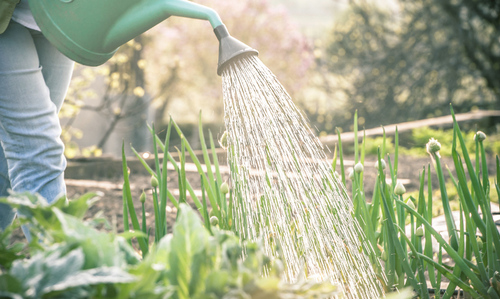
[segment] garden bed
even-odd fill
[[[402,206],[414,215],[423,218],[415,208],[413,204],[419,196],[415,193],[420,184],[420,198],[423,198],[423,179],[419,180],[419,174],[429,166],[429,174],[434,176],[435,170],[430,157],[399,156],[399,163],[396,169],[391,162],[392,157],[385,157],[387,165],[386,170],[378,169],[378,179],[373,155],[368,155],[363,162],[363,166],[360,162],[354,168],[356,172],[353,177],[353,181],[347,180],[347,189],[349,194],[351,191],[356,195],[351,198],[353,198],[356,217],[361,217],[360,210],[374,206],[380,206],[382,199],[386,215],[391,210],[388,206],[387,197],[394,202],[388,202],[393,205],[397,203],[398,220],[394,215],[386,219],[387,223],[382,222],[382,229],[386,228],[389,231],[384,231],[384,238],[389,238],[388,240],[396,245],[396,253],[393,248],[387,247],[386,244],[393,244],[384,239],[384,247],[381,247],[376,240],[370,240],[374,245],[371,247],[379,251],[373,258],[378,257],[387,262],[385,267],[378,267],[378,269],[388,268],[390,271],[386,274],[389,279],[390,273],[396,273],[392,269],[399,266],[393,262],[394,258],[386,258],[389,256],[401,255],[410,258],[402,260],[408,265],[404,270],[408,275],[413,276],[412,270],[408,267],[415,267],[413,259],[419,258],[419,263],[421,263],[420,259],[426,258],[429,263],[434,263],[436,267],[440,267],[439,271],[455,283],[449,287],[450,291],[458,283],[463,289],[469,291],[477,297],[479,295],[465,283],[450,272],[444,270],[443,265],[452,270],[456,260],[458,265],[461,261],[460,267],[472,273],[470,269],[466,268],[463,259],[446,242],[440,232],[446,231],[447,226],[450,227],[450,223],[439,229],[437,218],[431,225],[426,221],[431,221],[432,216],[430,213],[424,212],[428,220],[422,220],[442,246],[446,248],[446,252],[450,254],[450,260],[443,251],[442,260],[440,257],[437,265],[433,258],[432,249],[427,247],[425,255],[422,254],[422,234],[418,235],[420,227],[415,231],[416,226],[406,230],[406,234],[411,230],[411,235],[406,238],[406,244],[410,245],[412,252],[416,252],[416,254],[401,252],[404,245],[401,245],[403,241],[389,237],[398,235],[395,229],[403,228],[405,225],[405,219],[404,214],[400,217],[400,213],[404,213]],[[102,157],[101,158],[83,159],[74,160],[70,161],[66,175],[66,181],[68,188],[68,198],[77,198],[84,194],[95,193],[102,198],[92,208],[87,214],[87,218],[93,218],[92,224],[97,225],[99,229],[118,232],[123,232],[123,202],[122,195],[124,191],[122,187],[123,179],[121,170],[122,160]],[[128,211],[141,210],[141,204],[138,198],[145,199],[141,195],[142,191],[146,195],[145,212],[141,213],[145,218],[142,223],[148,222],[140,230],[151,236],[155,235],[154,231],[148,231],[146,227],[153,227],[159,223],[155,222],[154,212],[158,213],[158,206],[154,207],[152,203],[151,180],[151,175],[153,172],[150,168],[154,168],[155,163],[154,159],[147,159],[146,155],[142,156],[145,160],[141,162],[132,158],[127,159],[129,173],[125,180],[129,188],[125,189],[128,196]],[[191,194],[195,194],[199,198],[202,197],[200,189],[203,189],[199,176],[202,175],[204,165],[200,165],[197,159],[202,160],[201,157],[195,158],[193,151],[189,149],[190,153],[197,164],[197,168],[188,158],[183,164],[179,174],[173,169],[168,172],[168,176],[164,176],[168,184],[170,200],[176,203],[175,197],[179,198],[178,184],[177,181],[181,173],[186,173],[186,178],[190,184],[188,188]],[[430,205],[431,194],[433,201],[439,202],[444,188],[448,189],[448,181],[452,182],[446,177],[441,175],[438,180],[432,179],[432,191],[430,187],[425,198],[429,198],[428,204]],[[461,181],[461,186],[466,186],[467,182],[463,178],[464,169],[461,170],[461,163],[454,162],[449,158],[445,158],[439,159],[434,150],[433,156],[437,161],[441,160],[436,169],[441,170],[441,164],[445,170],[448,165],[452,174],[456,172],[452,165],[458,165],[458,174]],[[162,234],[171,231],[178,211],[171,205],[167,205],[166,214],[162,219],[166,219],[167,225],[167,230],[157,229]],[[450,186],[448,194],[443,193],[446,199],[445,205],[448,221],[451,216],[450,206],[453,209],[453,201],[457,201],[453,192],[454,189]],[[219,185],[229,177],[229,168],[221,164],[217,171]],[[398,272],[397,277],[398,281],[394,281],[395,276],[389,282],[391,286],[399,285],[399,289],[410,282],[403,283],[404,273]],[[412,279],[411,284],[415,290],[427,297],[427,287],[423,287],[423,282],[415,285],[415,278]],[[343,171],[355,163],[345,156],[343,158],[343,167],[336,167],[337,172]],[[205,221],[205,225],[208,229],[213,222],[208,213],[211,210],[205,208],[202,214]],[[483,169],[488,163],[490,170],[495,169],[499,162],[494,163],[492,157],[488,159],[482,159]],[[380,218],[375,214],[371,215],[362,215],[366,218],[360,219],[360,223],[365,223],[372,222]],[[383,187],[384,192],[375,192],[373,196],[369,195],[368,191],[373,189],[374,181],[378,181],[377,186],[379,188]],[[442,276],[436,284],[431,284],[438,289],[444,287],[448,284]],[[143,253],[148,251],[144,244],[146,235],[143,234],[141,239],[137,238]],[[420,267],[418,272],[419,279],[434,281],[432,278],[428,278],[425,271],[424,273]],[[398,184],[395,189],[393,184],[384,181],[391,177],[398,180]],[[490,232],[495,230],[494,220],[490,218],[488,226]],[[134,227],[139,231],[139,227],[135,214],[133,216],[135,220]],[[212,181],[203,176],[204,185]],[[187,195],[187,201],[193,207],[195,207],[195,203],[191,201]],[[425,210],[425,202],[419,200],[419,211],[421,207],[422,202]],[[491,245],[488,245],[486,249],[485,254],[491,251]],[[437,207],[437,213],[439,213],[439,205],[433,205],[433,212]],[[479,285],[480,292],[485,293],[484,286]],[[18,231],[16,239],[22,239],[22,235]],[[221,155],[218,159],[222,162],[227,159]],[[366,205],[362,204],[373,199],[373,203]],[[156,181],[155,186],[161,181],[160,175]],[[493,202],[497,201],[497,195],[491,198]],[[367,231],[366,234],[373,237],[373,232]],[[369,226],[363,226],[362,230],[369,230]],[[202,208],[198,198],[197,203],[198,208]],[[476,243],[481,240],[477,241],[471,245],[476,246],[475,250],[478,252]],[[170,161],[178,160],[175,158],[169,157]],[[186,183],[182,183],[184,191],[186,187]],[[351,183],[355,186],[359,186],[361,181],[361,187],[352,187]],[[399,186],[402,181],[406,187]],[[103,221],[95,221],[96,218],[105,220]],[[392,253],[383,255],[387,250]],[[405,201],[403,201],[402,194],[405,194]],[[211,204],[218,202],[211,199]],[[210,188],[217,188],[217,182],[216,184]],[[475,228],[468,227],[469,232]],[[474,189],[479,194],[479,188]],[[488,177],[482,176],[483,181]],[[476,218],[479,219],[480,215],[478,216],[476,211]],[[165,188],[163,180],[161,186]],[[426,240],[430,240],[429,236],[426,236]],[[488,292],[493,291],[492,286]],[[448,198],[451,204],[448,206]],[[377,213],[378,209],[372,209]],[[397,219],[396,223],[391,219]],[[157,218],[162,215],[156,214]],[[397,175],[394,173],[397,168]],[[439,181],[439,188],[436,182]],[[464,200],[461,193],[461,200]],[[482,157],[487,157],[484,153]],[[135,204],[135,209],[131,206]],[[150,243],[155,240],[150,239]],[[414,246],[419,246],[416,250]],[[137,250],[140,247],[135,246]],[[357,152],[356,146],[354,151]],[[495,205],[494,210],[498,207]],[[453,217],[456,219],[461,217]],[[403,238],[403,235],[398,238]],[[170,162],[168,166],[170,169]],[[486,244],[492,244],[488,242]]]
[[[76,198],[84,194],[94,192],[99,194],[101,198],[87,213],[89,218],[100,215],[108,221],[112,228],[119,232],[123,231],[122,187],[123,181],[121,170],[121,160],[109,157],[99,158],[80,159],[70,162],[66,176],[68,199]],[[418,176],[423,166],[431,162],[430,157],[414,157],[406,156],[400,158],[399,177],[404,179],[405,186],[409,192],[415,191],[418,186]],[[150,176],[141,165],[137,165],[130,158],[128,164],[131,171],[130,178],[132,195],[136,202],[136,207],[140,209],[139,197],[144,189],[151,199]],[[376,178],[376,171],[375,167],[369,167],[370,163],[365,163],[367,166],[365,172],[365,182],[366,190],[373,190]],[[200,190],[200,177],[197,171],[187,171],[187,178],[195,190]],[[176,210],[169,201],[167,211],[169,228],[175,219]],[[177,174],[171,170],[167,180],[173,187],[174,195],[179,196],[175,193],[177,184]],[[151,202],[146,201],[146,212],[153,216],[153,206]],[[451,158],[444,158],[443,162],[452,168],[453,164]],[[494,160],[490,159],[489,170],[495,169]],[[344,162],[346,166],[353,164],[348,157]],[[224,164],[225,154],[218,158]],[[434,190],[438,190],[437,180],[433,180],[436,185]],[[367,161],[374,160],[374,157],[367,157]],[[224,180],[228,178],[230,174],[225,174]],[[351,186],[348,181],[348,191]],[[154,217],[150,217],[152,222]]]

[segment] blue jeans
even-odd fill
[[[20,24],[11,21],[6,31],[0,37],[0,196],[7,196],[9,188],[16,192],[28,191],[34,193],[38,193],[50,202],[65,194],[64,173],[66,162],[64,155],[64,146],[60,138],[61,130],[58,115],[70,82],[74,63],[55,49],[40,32],[28,29]],[[12,221],[15,215],[10,207],[2,204],[0,208],[0,230],[4,230]]]

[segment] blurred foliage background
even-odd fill
[[[350,131],[354,112],[358,109],[359,125],[367,128],[448,114],[450,102],[458,113],[479,109],[500,109],[500,2],[496,0],[410,0],[377,1],[363,0],[321,0],[313,4],[305,0],[282,1],[276,0],[198,0],[195,2],[216,9],[232,35],[258,50],[260,59],[271,69],[321,134],[333,134],[336,127]],[[203,122],[216,134],[223,131],[223,107],[220,77],[216,75],[218,43],[208,22],[172,17],[123,46],[109,62],[97,68],[77,66],[61,117],[64,129],[63,137],[69,157],[116,153],[123,139],[139,150],[146,150],[150,145],[145,125],[153,122],[158,132],[165,128],[170,114],[186,128],[194,127],[199,110],[203,110]],[[310,12],[323,7],[332,7],[317,16]],[[311,32],[309,24],[322,24]]]

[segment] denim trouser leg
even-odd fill
[[[10,180],[8,174],[8,170],[3,151],[3,149],[0,145],[0,197],[7,196],[8,194],[8,189],[10,189]],[[0,203],[0,231],[4,230],[12,221],[15,216],[14,211],[8,205]]]
[[[64,146],[60,139],[61,129],[58,117],[58,112],[64,99],[70,81],[74,63],[63,55],[47,41],[40,32],[30,30],[12,21],[6,31],[0,35],[0,189],[0,196],[7,196],[7,188],[17,192],[27,191],[39,193],[50,202],[65,194],[64,173],[66,162],[63,154]],[[12,222],[14,215],[9,207],[2,205],[0,209],[0,229],[3,229]]]

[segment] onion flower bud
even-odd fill
[[[435,139],[433,138],[432,137],[426,145],[426,149],[428,153],[432,155],[434,154],[439,155],[439,151],[441,148],[441,144]]]
[[[210,216],[210,224],[213,226],[217,226],[219,222],[218,218],[216,216],[212,216],[211,218]]]
[[[229,187],[227,183],[228,182],[223,182],[220,187],[220,192],[225,195],[225,194],[229,193]]]
[[[159,183],[157,178],[153,175],[151,178],[151,181],[150,182],[152,187],[154,188],[158,187]]]
[[[479,237],[478,236],[476,240],[477,242],[479,251],[480,250],[482,250],[484,245],[483,246],[483,242],[481,238]]]
[[[381,159],[381,163],[382,169],[383,171],[386,167],[386,163],[384,159]],[[378,159],[375,163],[375,168],[378,169],[379,169],[379,166]]]
[[[387,261],[388,259],[388,255],[386,251],[384,249],[381,254],[381,258],[383,261]]]
[[[394,189],[394,194],[399,195],[397,196],[402,195],[407,192],[406,191],[406,190],[403,184],[399,181],[396,184],[396,185]]]
[[[146,199],[146,194],[143,189],[143,192],[141,194],[139,199],[141,203],[145,203]]]
[[[359,162],[354,166],[354,170],[356,173],[360,173],[364,171],[364,166]]]
[[[485,133],[481,131],[477,131],[477,132],[474,137],[474,139],[480,142],[484,141],[486,139],[486,135]]]
[[[354,170],[351,166],[348,170],[348,178],[351,180],[355,179],[354,178]]]
[[[419,226],[416,231],[416,236],[419,237],[423,237],[424,233],[424,229],[423,226]]]

